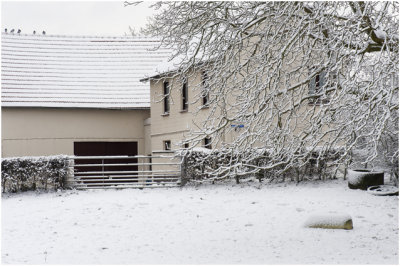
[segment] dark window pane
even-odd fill
[[[163,93],[164,101],[163,99],[164,105],[164,113],[169,113],[170,109],[169,108],[169,92],[170,94],[169,82],[164,82],[163,87]]]
[[[204,147],[210,149],[212,148],[211,143],[211,138],[207,137],[209,138],[205,138],[204,141]]]
[[[202,103],[203,105],[207,105],[209,101],[209,91],[208,76],[206,72],[204,71],[202,74],[202,84],[203,88],[202,99]]]
[[[182,91],[182,110],[188,110],[188,86],[186,82],[183,84]]]
[[[164,146],[164,150],[171,150],[171,141],[168,140],[163,142]]]

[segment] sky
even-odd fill
[[[117,1],[1,1],[1,32],[7,27],[9,31],[12,29],[21,29],[22,33],[30,34],[35,30],[40,33],[45,30],[46,34],[55,35],[82,35],[121,36],[126,34],[130,34],[129,26],[135,29],[136,33],[142,27],[146,25],[147,20],[154,12],[149,6],[152,2],[146,1],[135,6],[132,5],[124,7],[124,0]]]

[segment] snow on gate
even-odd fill
[[[78,189],[116,188],[149,187],[168,187],[181,185],[181,163],[179,157],[158,155],[160,156],[75,156],[71,157],[71,163],[70,167],[73,174],[69,181],[70,185]]]

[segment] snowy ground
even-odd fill
[[[381,197],[369,195],[364,191],[348,189],[344,180],[325,183],[277,184],[257,188],[257,184],[249,185],[220,185],[163,189],[86,191],[36,194],[30,193],[2,196],[2,263],[19,264],[180,264],[308,264],[397,264],[399,259],[398,216],[398,197]],[[310,229],[302,227],[302,223],[314,212],[327,213],[335,211],[349,213],[353,217],[354,230]]]

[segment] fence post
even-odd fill
[[[66,183],[66,187],[69,188],[74,188],[76,184],[75,180],[74,171],[74,159],[70,157],[68,159],[68,170]]]
[[[187,157],[184,155],[181,160],[181,166],[180,164],[181,170],[181,186],[184,186],[187,182],[188,181],[187,176]]]

